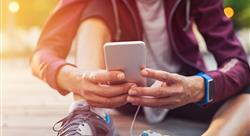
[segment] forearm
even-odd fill
[[[227,98],[235,94],[240,92],[242,89],[248,85],[249,85],[250,75],[250,73],[249,66],[241,61],[236,59],[232,59],[224,64],[224,65],[217,70],[208,72],[206,73],[209,75],[214,79],[214,102],[217,102]]]
[[[69,1],[60,2],[57,7],[44,25],[43,29],[36,47],[31,57],[30,64],[34,75],[48,83],[49,85],[63,95],[65,95],[69,92],[58,87],[56,80],[59,69],[63,66],[67,64],[64,59],[66,58],[71,47],[71,44],[74,37],[79,26],[82,13],[86,6],[88,2],[84,2],[80,0],[73,0]]]
[[[213,0],[199,0],[191,4],[194,6],[192,11],[197,27],[204,38],[207,46],[208,51],[212,53],[219,67],[217,70],[210,71],[206,72],[209,76],[213,78],[214,83],[214,87],[213,102],[217,102],[239,93],[249,82],[250,74],[249,64],[248,63],[246,54],[234,31],[232,22],[226,17],[223,11],[223,1]]]

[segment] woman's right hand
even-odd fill
[[[128,91],[131,87],[135,85],[134,83],[124,83],[116,85],[110,85],[107,83],[118,81],[122,81],[125,79],[125,75],[123,72],[117,71],[95,70],[85,70],[81,71],[74,67],[69,65],[64,65],[59,71],[57,79],[58,85],[62,88],[66,90],[70,90],[74,93],[78,94],[84,98],[91,106],[105,108],[113,108],[121,106],[127,103],[126,99],[128,95]]]

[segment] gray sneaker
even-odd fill
[[[108,114],[105,117],[105,121],[102,117],[95,113],[90,110],[90,106],[87,105],[87,106],[82,107],[78,107],[71,112],[68,116],[62,119],[56,123],[54,124],[53,129],[56,133],[57,131],[57,136],[113,136],[115,135],[115,131],[112,120]],[[56,127],[59,123],[62,126],[58,129],[56,129]]]

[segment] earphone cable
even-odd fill
[[[130,136],[133,136],[133,131],[135,122],[140,110],[141,105],[138,106],[133,118],[130,128]]]

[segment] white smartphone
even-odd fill
[[[141,69],[145,67],[146,67],[146,58],[145,43],[141,41],[129,41],[127,42],[110,42],[105,44],[104,47],[104,52],[106,69],[109,71],[116,70],[123,71],[125,74],[125,82],[132,82],[136,83],[141,86],[145,86],[146,84],[146,78],[142,77],[140,73]]]

